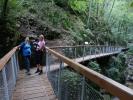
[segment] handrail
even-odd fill
[[[63,61],[71,67],[76,71],[83,75],[84,76],[88,79],[100,86],[100,87],[105,89],[110,93],[115,96],[119,97],[120,99],[121,100],[133,100],[133,90],[113,80],[99,73],[97,73],[97,72],[90,69],[76,62],[74,62],[70,59],[60,54],[55,51],[50,49],[47,47],[46,46],[46,50],[54,55]]]
[[[0,60],[0,72],[4,67],[5,65],[16,51],[18,48],[18,46],[15,47],[10,51],[2,58]]]

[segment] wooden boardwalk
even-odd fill
[[[93,59],[104,57],[114,55],[119,53],[121,52],[114,52],[110,53],[103,53],[92,55],[87,55],[87,56],[74,59],[72,60],[78,62],[79,63],[85,61],[87,61]]]
[[[13,94],[13,100],[57,100],[56,96],[55,96],[51,85],[50,82],[49,82],[47,77],[46,74],[41,75],[35,74],[33,73],[35,73],[35,69],[32,69],[31,72],[32,75],[28,76],[29,75],[26,75],[24,70],[20,71],[19,76],[17,81],[15,90]]]
[[[46,74],[41,75],[35,74],[34,74],[36,69],[32,69],[31,72],[32,75],[28,76],[29,75],[26,75],[24,70],[20,71],[16,86],[13,96],[13,100],[57,100],[56,96],[55,96],[51,85],[46,75]],[[92,55],[85,56],[83,59],[83,57],[74,59],[72,59],[73,61],[81,63],[79,62],[81,62],[93,59],[102,57],[116,54],[119,52],[114,52],[112,53],[108,53]],[[50,66],[49,72],[50,71],[58,70],[60,65],[59,63],[56,63],[51,65]],[[64,63],[64,67],[67,67],[68,65]],[[45,66],[44,68],[44,72],[46,72]]]

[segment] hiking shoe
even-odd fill
[[[42,69],[41,71],[40,69],[39,75],[42,75],[43,73]]]
[[[35,73],[39,73],[40,71],[38,68]]]
[[[27,72],[27,75],[31,75],[31,73],[29,72]]]

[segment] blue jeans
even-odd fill
[[[25,68],[27,71],[28,72],[30,72],[30,56],[24,56],[24,60]]]

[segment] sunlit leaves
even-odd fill
[[[129,5],[132,7],[133,7],[133,2]]]
[[[87,0],[69,0],[69,2],[68,2],[70,6],[73,10],[75,10],[79,12],[85,12],[87,9]]]

